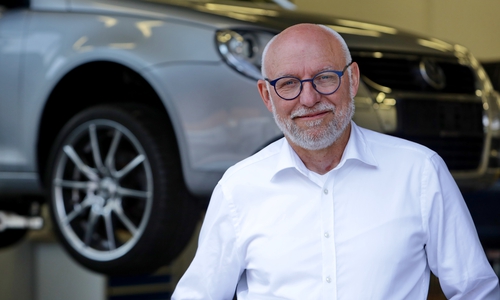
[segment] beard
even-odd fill
[[[277,114],[273,99],[271,99],[272,110],[275,121],[277,125],[284,134],[287,137],[298,146],[308,150],[318,150],[327,148],[337,141],[344,132],[352,119],[355,110],[354,97],[352,97],[349,105],[344,109],[339,109],[333,104],[325,102],[321,102],[312,108],[300,107],[293,111],[289,117],[283,117]],[[309,114],[325,111],[331,111],[334,115],[334,119],[326,125],[322,125],[323,120],[310,121],[305,124],[306,128],[300,128],[294,121],[294,117]]]

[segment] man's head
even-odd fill
[[[317,150],[329,147],[345,133],[354,112],[354,97],[357,91],[359,80],[359,71],[356,62],[349,66],[351,62],[350,54],[346,44],[339,34],[327,27],[313,24],[300,24],[288,28],[276,36],[269,42],[264,51],[262,73],[267,80],[259,80],[258,89],[265,104],[273,114],[277,124],[291,143],[308,150]],[[275,80],[282,77],[288,77],[284,80]],[[340,85],[336,85],[336,80],[340,80]],[[324,73],[326,71],[337,71]],[[287,80],[290,75],[290,81]]]

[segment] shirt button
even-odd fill
[[[328,189],[324,189],[324,191],[323,191],[326,196],[328,193]]]
[[[328,275],[326,278],[326,282],[329,283],[331,283],[331,279]]]
[[[324,235],[325,238],[329,238],[329,233],[327,232],[325,232]]]

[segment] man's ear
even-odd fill
[[[350,79],[351,83],[350,85],[351,91],[350,91],[352,96],[355,96],[357,93],[359,85],[360,77],[360,73],[358,64],[355,62],[353,62],[351,66],[351,75]]]
[[[271,113],[272,111],[272,105],[270,95],[270,91],[269,91],[267,82],[264,80],[260,79],[257,83],[258,90],[263,101],[266,106]]]

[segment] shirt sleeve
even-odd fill
[[[427,164],[422,180],[422,197],[424,222],[428,235],[428,241],[426,245],[426,250],[429,266],[434,275],[439,278],[441,288],[448,299],[459,299],[496,300],[500,299],[500,291],[497,277],[487,259],[479,240],[475,226],[464,200],[454,180],[444,162],[438,155],[434,155]]]
[[[194,258],[187,270],[178,283],[171,298],[173,300],[180,300],[187,299],[191,300],[200,299],[232,299],[234,295],[237,284],[243,270],[237,244],[237,233],[235,223],[233,205],[225,196],[219,183],[214,190],[201,228],[197,250]]]

